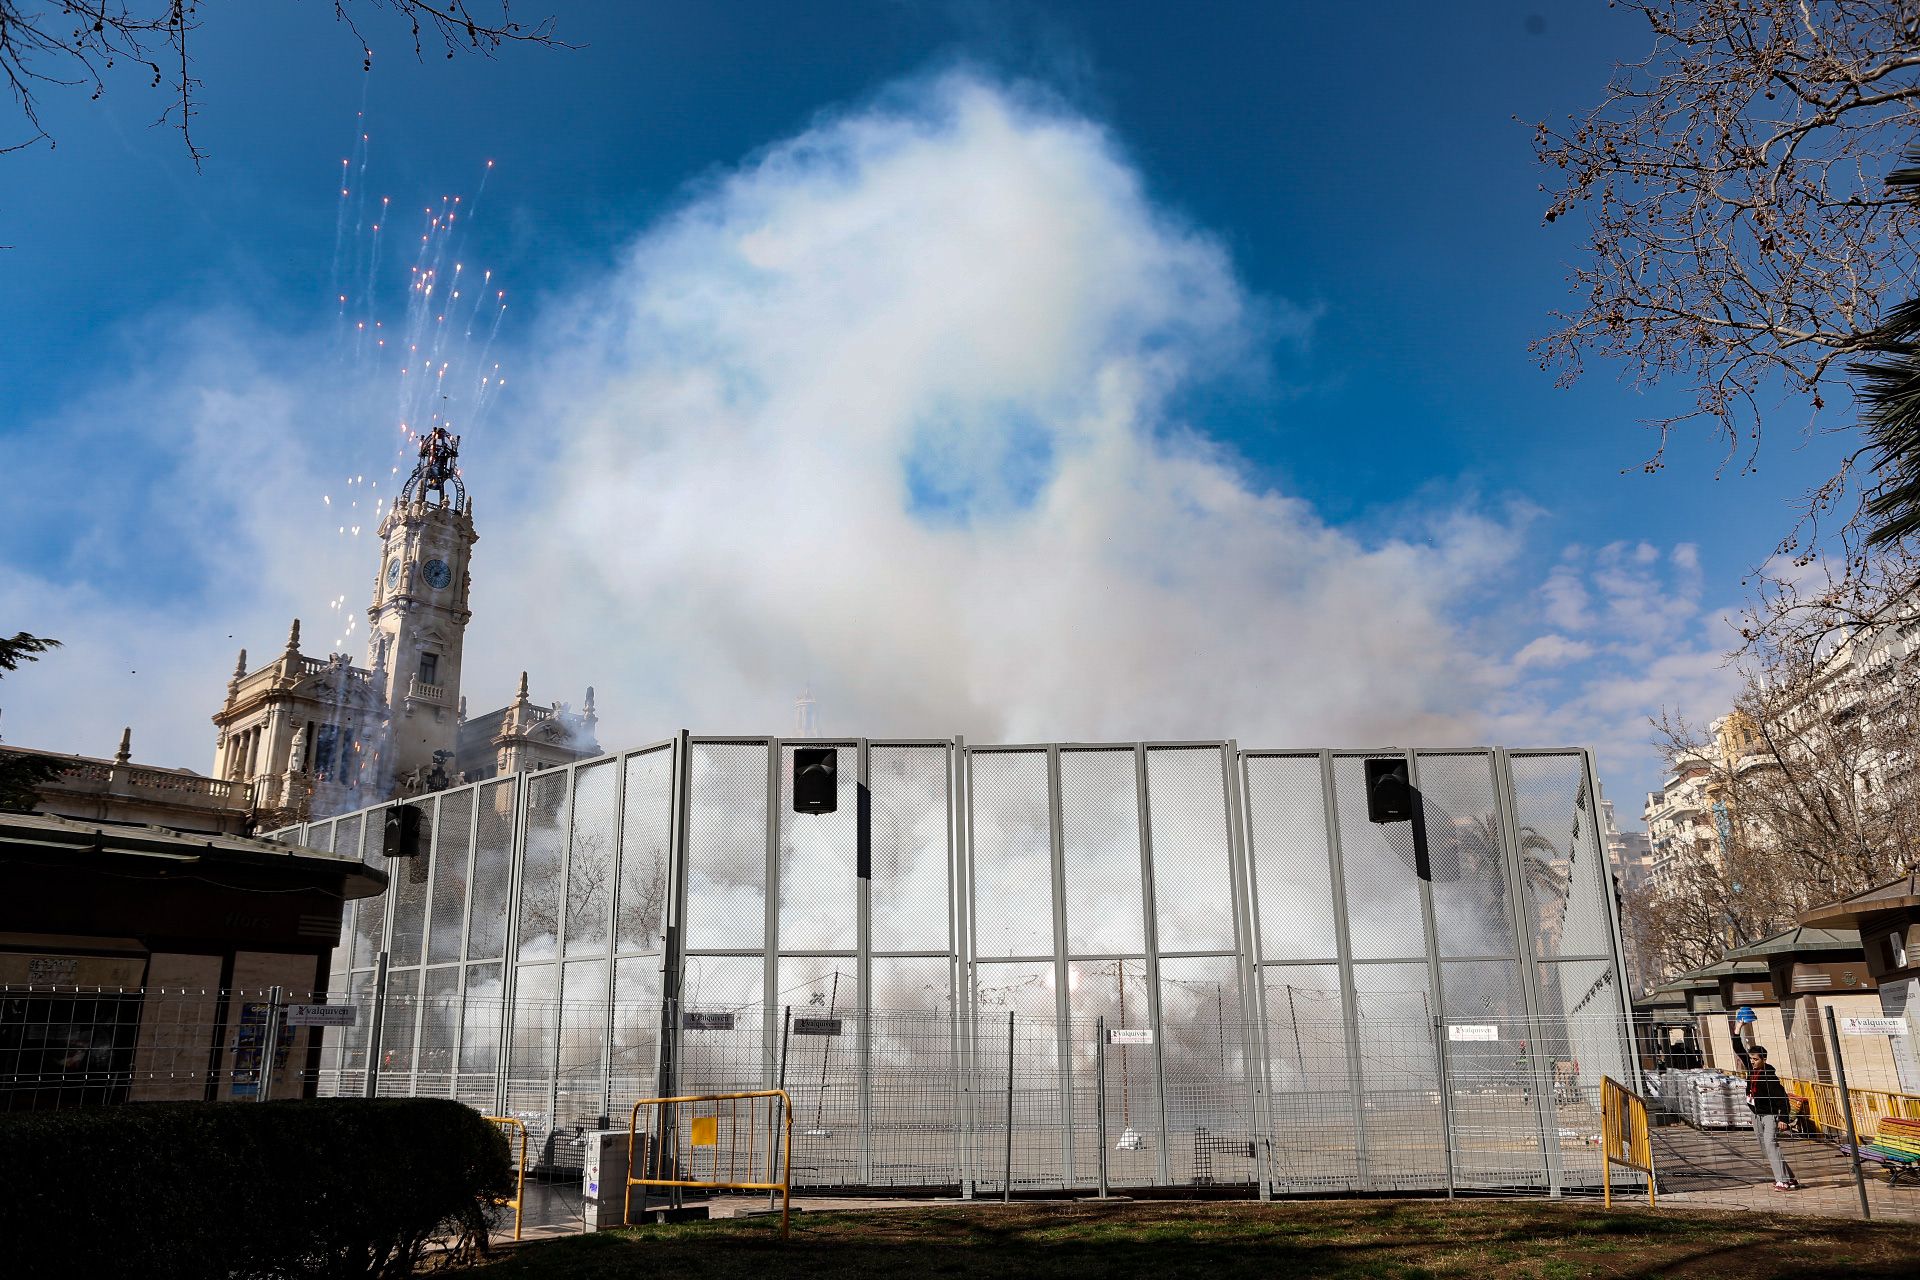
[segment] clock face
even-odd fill
[[[423,575],[427,583],[434,589],[443,589],[450,583],[451,577],[450,567],[442,560],[435,559],[427,561],[423,568]]]
[[[388,589],[391,590],[398,586],[402,568],[401,560],[396,558],[389,562],[386,578]]]

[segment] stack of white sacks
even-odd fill
[[[1661,1096],[1667,1109],[1680,1115],[1690,1124],[1698,1128],[1753,1128],[1753,1117],[1746,1100],[1744,1078],[1714,1069],[1665,1071],[1661,1083]]]

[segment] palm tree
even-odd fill
[[[1852,363],[1851,370],[1865,382],[1861,396],[1867,407],[1865,417],[1868,451],[1878,455],[1871,469],[1880,478],[1863,503],[1869,546],[1890,546],[1920,532],[1920,297],[1898,304],[1869,338],[1864,348],[1879,358]],[[1889,192],[1920,201],[1920,166],[1920,148],[1906,153],[1910,166],[1892,170],[1886,181]]]

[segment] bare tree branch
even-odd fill
[[[19,136],[0,139],[0,154],[54,141],[39,112],[44,92],[84,87],[93,100],[105,94],[110,75],[126,63],[148,73],[150,88],[167,88],[173,101],[157,122],[177,129],[196,168],[206,159],[192,133],[201,82],[195,78],[189,44],[201,21],[199,0],[0,0],[0,74],[26,127]],[[389,10],[406,18],[416,57],[423,57],[429,46],[441,48],[449,59],[462,50],[490,57],[508,43],[568,47],[554,35],[554,20],[548,16],[526,25],[512,18],[511,0],[334,0],[335,17],[353,34],[369,67],[372,53],[354,18],[366,10]]]
[[[1883,187],[1888,172],[1920,132],[1920,20],[1907,0],[1622,0],[1648,23],[1654,46],[1645,59],[1618,67],[1600,104],[1582,118],[1535,125],[1536,157],[1553,171],[1546,221],[1584,215],[1588,239],[1568,278],[1579,306],[1556,316],[1559,327],[1533,345],[1543,365],[1572,382],[1592,354],[1620,362],[1635,386],[1674,380],[1685,387],[1692,408],[1654,423],[1660,440],[1645,466],[1657,470],[1675,430],[1704,422],[1725,444],[1724,464],[1752,465],[1760,442],[1762,410],[1796,402],[1808,430],[1836,385],[1834,363],[1866,348],[1889,303],[1914,294],[1920,240],[1920,207]],[[1812,509],[1829,514],[1850,480],[1844,473],[1808,496]]]

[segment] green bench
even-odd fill
[[[1880,1119],[1871,1138],[1861,1144],[1857,1150],[1845,1142],[1836,1144],[1843,1153],[1856,1154],[1862,1162],[1880,1165],[1887,1169],[1889,1185],[1898,1185],[1902,1177],[1910,1177],[1920,1183],[1920,1120],[1888,1116]]]

